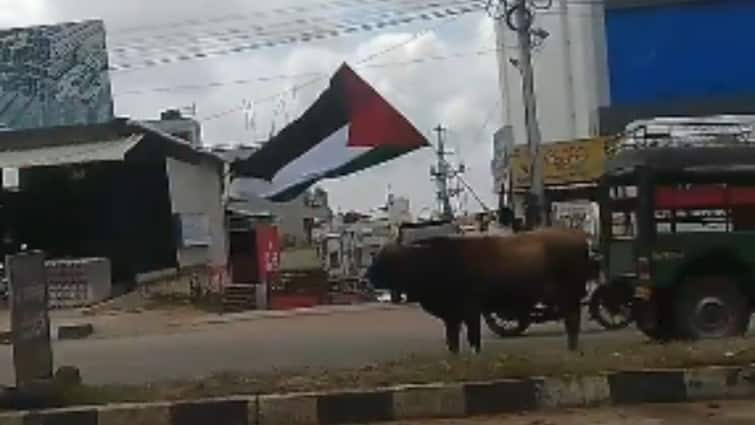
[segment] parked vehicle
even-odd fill
[[[631,287],[627,285],[609,285],[592,282],[588,285],[588,295],[582,303],[588,310],[590,319],[595,321],[608,330],[619,330],[627,327],[632,323]],[[483,317],[488,328],[497,335],[504,338],[522,336],[532,324],[540,324],[552,321],[559,321],[563,319],[560,313],[556,308],[542,304],[538,304],[526,315],[512,313],[517,310],[504,305],[498,312],[486,312]]]
[[[680,147],[671,146],[621,151],[607,163],[606,173],[601,183],[601,216],[603,265],[608,281],[630,282],[634,299],[634,315],[638,328],[650,337],[658,339],[685,338],[693,339],[725,337],[741,335],[747,331],[755,300],[755,146],[746,142],[730,142]]]

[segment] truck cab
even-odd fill
[[[601,245],[604,272],[609,281],[630,281],[634,289],[634,315],[639,329],[650,337],[659,339],[680,338],[693,339],[727,337],[744,334],[748,328],[755,299],[755,146],[747,143],[731,143],[701,146],[659,147],[621,151],[606,163],[605,173],[600,183]]]

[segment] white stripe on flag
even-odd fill
[[[258,179],[242,179],[248,181],[244,185],[244,192],[251,193],[264,197],[270,197],[287,189],[307,181],[321,177],[330,171],[338,168],[348,163],[372,149],[372,147],[347,147],[350,126],[348,123],[303,154],[279,170],[270,182]]]

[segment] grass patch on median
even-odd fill
[[[563,348],[534,352],[525,356],[506,354],[504,343],[499,351],[475,355],[432,357],[413,356],[402,360],[373,365],[356,369],[330,370],[305,369],[301,370],[275,371],[263,374],[221,373],[202,379],[129,386],[83,386],[68,391],[63,401],[64,405],[99,404],[118,402],[135,402],[191,399],[232,395],[299,392],[370,388],[394,385],[472,381],[535,376],[586,375],[610,371],[649,368],[679,368],[712,365],[747,365],[755,363],[755,339],[734,339],[730,340],[706,341],[693,344],[676,343],[664,345],[645,343],[604,344],[587,347],[580,353],[568,353]]]

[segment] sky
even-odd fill
[[[116,115],[140,119],[155,119],[163,109],[195,105],[205,144],[260,142],[302,113],[327,86],[327,78],[344,62],[348,63],[434,143],[433,128],[439,124],[449,128],[446,137],[455,157],[466,164],[465,180],[490,208],[496,205],[491,176],[492,134],[502,125],[493,22],[483,11],[452,19],[440,19],[327,39],[216,56],[200,60],[175,62],[158,66],[111,73]],[[166,49],[190,49],[192,38],[212,31],[239,28],[251,35],[253,27],[268,29],[281,22],[291,24],[299,17],[329,17],[332,21],[365,19],[370,2],[395,2],[401,7],[414,0],[347,0],[323,9],[326,0],[281,0],[274,3],[255,0],[0,0],[0,27],[4,28],[96,18],[105,20],[109,47],[132,46],[130,53],[111,56],[111,65],[138,60],[146,55],[166,56]],[[396,195],[410,197],[415,215],[434,207],[434,187],[429,171],[434,159],[432,149],[424,149],[379,166],[339,179],[320,183],[330,194],[331,206],[338,210],[367,211],[384,203],[389,189]],[[213,82],[225,83],[215,87],[161,91],[151,89],[205,84]],[[470,194],[466,205],[471,212],[482,209]],[[243,84],[227,84],[239,80],[253,80]],[[319,80],[301,88],[299,84]],[[274,12],[275,7],[287,13]]]

